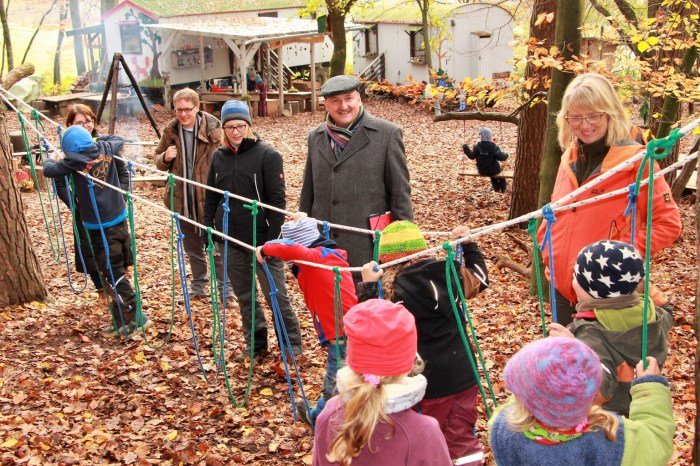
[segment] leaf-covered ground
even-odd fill
[[[103,339],[100,330],[108,321],[107,309],[99,307],[94,289],[76,294],[69,289],[64,256],[54,263],[36,192],[23,195],[32,238],[51,297],[50,301],[0,309],[1,344],[0,361],[0,458],[4,464],[255,464],[276,465],[311,464],[312,430],[293,420],[286,381],[279,374],[280,354],[276,351],[254,367],[250,394],[245,407],[236,407],[230,398],[242,404],[247,386],[248,367],[232,361],[242,348],[241,326],[234,303],[227,311],[226,354],[231,396],[222,375],[209,385],[200,371],[199,358],[209,379],[216,374],[211,349],[212,315],[207,301],[194,301],[191,326],[178,292],[175,297],[174,323],[168,343],[156,350],[141,340]],[[461,154],[461,143],[476,143],[479,123],[448,122],[435,124],[424,110],[387,101],[366,103],[370,112],[399,124],[403,129],[411,175],[416,222],[426,231],[447,231],[464,222],[474,228],[506,220],[510,196],[492,193],[488,179],[459,177],[461,167],[470,165]],[[653,281],[671,297],[676,307],[676,324],[671,331],[669,358],[663,370],[671,379],[677,425],[673,465],[690,464],[695,408],[693,369],[696,339],[692,327],[696,270],[696,244],[692,197],[682,199],[683,234],[679,241],[656,258],[652,272]],[[528,282],[514,271],[494,266],[499,255],[524,265],[528,257],[503,231],[479,239],[490,267],[492,286],[469,304],[492,382],[501,402],[508,397],[500,377],[505,361],[525,343],[541,335],[538,299],[527,294]],[[156,323],[148,332],[151,346],[162,345],[171,325],[170,218],[152,207],[136,201],[137,260],[144,310]],[[322,113],[306,113],[287,118],[259,118],[254,128],[284,155],[289,209],[297,206],[308,131],[322,120]],[[300,366],[307,395],[315,401],[321,389],[324,359],[295,281],[290,277],[288,287],[302,324],[306,357]],[[145,117],[119,119],[116,134],[143,140],[156,139]],[[505,123],[492,123],[498,145],[513,155],[516,139],[515,128]],[[134,193],[161,205],[162,188],[137,184]],[[139,150],[128,149],[134,157],[150,158],[152,149]],[[526,233],[513,228],[508,233],[528,243]],[[485,420],[480,422],[479,435],[486,444]],[[156,110],[156,119],[162,124],[169,115]],[[73,272],[72,277],[81,287],[84,280]],[[65,207],[61,210],[64,225],[69,221]],[[16,119],[9,113],[10,127],[17,128]],[[195,353],[192,327],[201,355]],[[444,238],[432,238],[432,244],[438,245]],[[72,252],[71,232],[66,240]],[[505,168],[513,169],[512,157]],[[487,464],[494,464],[488,451]]]

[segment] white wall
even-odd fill
[[[449,76],[459,81],[468,76],[474,78],[481,76],[488,78],[494,73],[512,70],[513,49],[508,45],[513,39],[513,21],[511,15],[505,10],[497,6],[482,4],[466,4],[453,10],[449,16],[443,20],[443,27],[451,34],[445,41],[442,66]],[[417,81],[427,80],[428,76],[427,66],[409,62],[410,47],[408,34],[404,31],[415,26],[404,24],[380,24],[378,26],[378,52],[385,55],[386,79],[390,82],[403,84],[409,74]],[[375,57],[364,57],[365,45],[365,37],[363,31],[353,32],[354,48],[354,73],[361,73]],[[473,32],[489,32],[491,38],[480,38]],[[435,51],[432,55],[433,65],[436,69],[439,63]],[[437,36],[436,30],[432,33]]]

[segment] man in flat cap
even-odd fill
[[[332,223],[366,229],[376,230],[395,220],[413,220],[410,184],[401,129],[394,124],[371,115],[363,108],[359,91],[360,82],[357,78],[349,76],[335,76],[327,81],[320,89],[320,93],[325,99],[326,121],[311,131],[308,137],[308,152],[300,198],[299,210],[314,218],[325,220]],[[373,237],[367,234],[336,229],[331,232],[331,238],[347,251],[350,266],[360,266],[372,260]],[[359,273],[354,279],[359,280]]]

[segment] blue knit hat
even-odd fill
[[[491,141],[491,140],[493,136],[493,132],[490,128],[486,127],[482,127],[479,131],[479,136],[482,142],[483,141]]]
[[[61,148],[64,153],[71,152],[81,152],[87,148],[92,146],[94,143],[92,136],[86,129],[79,125],[73,125],[64,132],[61,142]]]
[[[283,238],[293,241],[303,246],[308,247],[314,242],[319,239],[320,234],[318,230],[317,223],[315,219],[307,217],[303,217],[295,222],[285,222],[281,228]]]
[[[249,107],[247,103],[239,100],[228,100],[223,106],[221,112],[221,118],[222,126],[226,121],[233,120],[241,120],[246,121],[250,126],[252,123]]]

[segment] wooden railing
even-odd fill
[[[381,82],[385,79],[385,58],[383,52],[369,64],[360,74],[360,78],[365,80]]]

